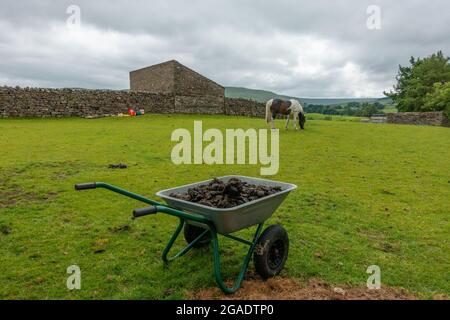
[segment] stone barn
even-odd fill
[[[173,105],[167,106],[168,110],[162,110],[160,112],[181,113],[219,114],[224,112],[224,87],[176,61],[172,60],[166,62],[133,71],[130,72],[130,90],[135,91],[149,92],[156,94],[165,94],[173,97]]]

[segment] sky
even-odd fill
[[[157,0],[97,1],[0,0],[0,85],[40,87],[69,87],[115,89],[129,89],[129,71],[165,61],[175,59],[224,86],[235,86],[266,90],[299,97],[379,97],[394,84],[399,64],[407,66],[410,56],[425,57],[439,50],[450,56],[450,1],[446,0],[389,0],[343,0],[337,1],[267,0],[193,0],[187,1]]]

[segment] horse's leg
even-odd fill
[[[276,117],[276,113],[272,113],[271,121],[272,129],[276,129],[275,125],[275,121],[274,121]]]
[[[288,114],[287,117],[286,126],[285,124],[285,129],[288,130],[288,126],[290,119],[290,114]]]
[[[298,130],[297,125],[298,117],[298,113],[294,113],[294,121],[293,119],[294,125],[294,129],[297,130]]]

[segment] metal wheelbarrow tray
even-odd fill
[[[281,225],[272,225],[262,231],[263,224],[274,212],[290,192],[297,187],[293,184],[243,176],[234,175],[217,178],[225,183],[232,178],[237,178],[250,184],[282,187],[280,192],[230,208],[215,208],[171,197],[171,193],[184,193],[190,188],[208,183],[213,179],[160,191],[156,195],[165,200],[167,205],[107,183],[99,182],[84,183],[75,185],[75,190],[83,190],[99,188],[103,188],[151,205],[145,208],[133,210],[134,218],[142,217],[150,214],[165,213],[179,218],[179,223],[162,254],[162,259],[166,263],[184,255],[192,249],[208,245],[212,242],[214,265],[214,273],[217,285],[225,293],[232,293],[239,289],[249,265],[252,255],[253,257],[256,271],[264,278],[271,277],[281,272],[288,255],[289,241],[286,230]],[[221,270],[218,234],[231,239],[248,245],[249,249],[245,257],[239,273],[232,287],[226,286],[221,275]],[[183,229],[184,237],[188,245],[172,257],[168,257],[169,252]],[[257,226],[252,242],[230,234],[255,225]]]
[[[201,215],[212,221],[215,226],[218,233],[223,234],[227,234],[267,221],[291,191],[297,187],[292,184],[250,177],[233,175],[217,178],[225,183],[233,178],[237,178],[244,182],[255,185],[276,186],[281,187],[281,191],[271,195],[230,208],[216,208],[171,197],[170,194],[175,193],[185,193],[188,189],[209,183],[212,179],[160,191],[155,194],[166,201],[168,205],[177,209]]]

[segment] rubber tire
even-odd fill
[[[289,246],[289,239],[286,230],[280,225],[272,225],[265,229],[259,238],[253,255],[254,264],[256,272],[264,279],[272,277],[280,273],[284,266],[288,256]],[[272,259],[272,258],[278,251],[276,264]]]
[[[205,231],[205,229],[200,227],[194,226],[186,223],[184,226],[184,237],[186,241],[188,244],[195,240],[199,235]],[[198,248],[206,246],[212,241],[210,233],[207,233],[203,238],[194,245],[194,248]]]

